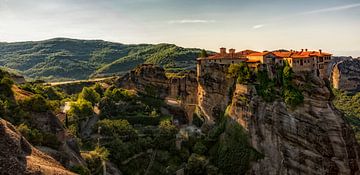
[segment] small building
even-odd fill
[[[251,53],[247,55],[246,56],[247,60],[248,58],[248,62],[260,62],[262,64],[274,64],[275,62],[276,57],[272,52],[268,52],[266,51],[264,52],[259,52]]]

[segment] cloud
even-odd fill
[[[199,23],[212,23],[216,22],[215,20],[211,20],[195,19],[184,19],[182,20],[172,20],[167,22],[170,24],[184,24]]]
[[[255,29],[258,29],[264,27],[264,24],[257,24],[259,25],[255,25],[251,28]]]
[[[314,10],[302,12],[292,15],[277,19],[278,20],[273,20],[266,24],[273,24],[282,21],[292,19],[296,17],[309,15],[314,14],[330,12],[339,11],[348,10],[354,8],[360,7],[360,3],[355,3],[357,4],[351,4],[326,8]],[[265,24],[257,24],[252,27],[253,29],[257,29],[261,28],[265,26]]]
[[[304,12],[299,14],[302,15],[313,14],[320,13],[329,12],[338,11],[347,10],[353,8],[360,7],[360,3],[356,3],[358,4],[352,4],[340,6],[333,7],[321,9],[310,11]]]

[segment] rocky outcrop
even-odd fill
[[[218,64],[211,64],[202,66],[202,75],[198,79],[198,106],[202,115],[206,119],[206,123],[210,124],[214,124],[215,120],[219,118],[225,110],[230,100],[232,93],[231,93],[234,82],[235,81],[227,76],[227,66]]]
[[[134,89],[145,94],[150,95],[154,97],[161,98],[165,100],[173,101],[179,104],[179,105],[184,111],[189,122],[191,122],[191,119],[196,107],[197,103],[197,84],[196,73],[192,71],[172,77],[167,77],[165,70],[161,67],[151,64],[144,64],[139,66],[127,74],[117,80],[116,81],[118,86],[123,88],[130,89]]]
[[[215,64],[210,64],[203,67],[201,76],[196,79],[193,74],[182,78],[169,79],[164,76],[164,70],[148,65],[124,77],[120,83],[123,87],[140,89],[144,91],[146,86],[154,86],[163,98],[169,97],[173,98],[177,96],[183,107],[192,105],[192,109],[187,111],[189,117],[196,107],[198,113],[205,118],[208,125],[214,124],[220,116],[226,109],[230,117],[248,131],[251,145],[259,152],[263,153],[265,158],[253,163],[249,173],[258,175],[265,174],[339,174],[359,174],[360,161],[359,148],[352,131],[340,113],[332,105],[330,101],[331,95],[323,80],[313,75],[297,74],[293,81],[302,92],[304,96],[304,103],[296,108],[290,108],[279,98],[273,102],[265,102],[257,93],[254,85],[235,84],[234,80],[227,76],[227,66]]]
[[[74,174],[65,169],[61,164],[54,159],[48,155],[40,151],[34,147],[17,131],[13,125],[2,119],[0,119],[0,174]]]
[[[360,90],[360,59],[348,59],[337,62],[334,66],[333,66],[330,80],[331,80],[333,87],[340,90],[354,92],[359,92]]]
[[[343,118],[341,113],[334,109],[329,101],[330,93],[324,82],[317,77],[306,78],[302,76],[298,76],[295,81],[302,90],[305,97],[304,104],[293,109],[289,108],[280,100],[270,103],[264,102],[256,93],[254,86],[243,85],[237,84],[232,101],[228,112],[230,117],[244,127],[249,133],[251,145],[257,150],[266,156],[257,162],[253,163],[252,167],[248,174],[254,174],[258,175],[265,174],[342,174],[347,175],[360,173],[359,169],[360,165],[359,152],[359,148],[354,136],[353,132]]]

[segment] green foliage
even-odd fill
[[[338,90],[334,89],[332,89],[332,91],[334,95],[333,103],[336,108],[340,110],[344,114],[347,121],[349,122],[353,129],[358,142],[360,142],[360,92],[350,95],[352,94],[347,94]]]
[[[102,162],[103,160],[107,160],[109,155],[109,151],[104,147],[98,147],[98,146],[93,150],[88,153],[89,154],[84,154],[82,155],[84,158],[87,164],[87,167],[90,172],[90,174],[98,174],[100,169],[102,168]],[[89,173],[86,170],[85,168],[85,173]]]
[[[284,100],[286,104],[292,106],[290,107],[294,107],[304,102],[304,97],[301,92],[297,89],[291,86],[287,86],[283,91]]]
[[[50,80],[67,79],[85,79],[94,74],[109,75],[116,73],[123,73],[133,68],[139,64],[146,63],[150,63],[159,64],[163,66],[170,65],[173,67],[186,68],[195,63],[200,51],[199,49],[187,49],[168,44],[162,44],[152,45],[148,44],[132,45],[127,45],[97,40],[79,40],[63,38],[57,38],[49,40],[34,42],[6,43],[0,43],[0,66],[4,66],[10,68],[18,70],[28,77]]]
[[[36,129],[33,129],[29,127],[26,124],[22,123],[24,124],[20,124],[17,128],[22,135],[30,142],[34,145],[45,146],[47,146],[56,149],[60,146],[60,142],[54,134],[42,132]]]
[[[189,158],[187,164],[187,168],[190,173],[191,171],[191,174],[204,174],[206,166],[206,163],[207,161],[205,156],[203,156],[196,154],[192,154]]]
[[[208,55],[206,51],[207,50],[202,49],[204,50],[201,50],[200,57],[202,58],[206,58]]]
[[[74,102],[71,103],[71,106],[68,112],[68,115],[74,119],[76,119],[74,120],[80,119],[84,117],[88,117],[92,115],[93,113],[93,107],[91,103],[92,102],[87,101],[83,99],[79,99],[78,101]]]
[[[167,120],[163,120],[165,121],[161,121],[158,127],[159,128],[159,132],[156,134],[155,141],[159,148],[167,148],[174,147],[175,145],[175,136],[178,131],[178,130],[175,125],[172,124],[171,121]]]
[[[250,162],[262,158],[261,154],[251,147],[248,142],[248,137],[246,133],[242,127],[238,124],[232,121],[227,121],[226,127],[223,140],[221,140],[218,148],[217,157],[217,164],[219,168],[223,174],[245,174],[250,167]]]
[[[107,97],[116,102],[123,101],[129,101],[133,99],[134,97],[135,99],[135,95],[130,92],[129,90],[118,88],[110,89],[110,88],[105,91],[104,96]]]
[[[207,148],[202,142],[198,141],[200,142],[196,142],[196,143],[193,147],[193,152],[200,155],[204,155],[207,151]]]
[[[71,167],[70,170],[71,171],[78,174],[83,175],[89,175],[91,174],[90,170],[86,167],[79,165],[75,165]]]
[[[104,94],[104,88],[98,83],[97,83],[91,87],[100,95],[101,98]]]
[[[0,79],[0,97],[6,98],[7,96],[7,98],[12,96],[13,94],[12,90],[11,89],[12,86],[14,82],[9,78],[8,77],[4,77]]]
[[[246,63],[241,63],[237,64],[231,64],[228,69],[228,74],[232,77],[236,78],[237,76],[237,83],[249,83],[253,81],[254,79],[254,74],[247,65]]]
[[[275,97],[275,89],[273,81],[270,79],[266,70],[259,70],[257,73],[257,80],[259,83],[259,85],[255,87],[257,87],[257,91],[258,93],[265,101],[270,102],[274,101]]]
[[[129,138],[135,138],[136,136],[136,132],[134,129],[127,120],[121,120],[123,119],[117,120],[113,120],[105,119],[96,123],[95,127],[93,128],[96,132],[98,128],[101,127],[101,134],[111,136],[123,136]]]
[[[100,100],[100,96],[93,88],[85,87],[84,87],[82,91],[79,95],[78,99],[82,99],[88,101],[92,103],[92,105],[96,104]]]
[[[202,126],[204,122],[203,119],[202,119],[195,113],[194,112],[193,119],[192,124],[193,124],[198,127],[201,127]]]
[[[292,83],[292,80],[294,76],[294,72],[292,70],[290,66],[286,65],[283,70],[283,76],[282,74],[283,82],[283,97],[286,104],[292,107],[294,107],[304,102],[304,97],[301,92],[301,91],[296,88]]]
[[[42,95],[36,94],[34,95],[33,95],[28,98],[26,98],[20,102],[20,106],[24,108],[25,110],[37,112],[45,112],[49,110],[50,109],[48,104],[46,100]]]

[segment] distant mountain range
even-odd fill
[[[0,43],[0,65],[18,72],[28,78],[37,79],[50,80],[48,81],[57,80],[86,79],[95,76],[103,76],[117,74],[121,74],[134,68],[139,64],[146,63],[158,64],[163,66],[169,70],[181,70],[194,68],[196,60],[202,50],[194,49],[184,48],[171,44],[146,44],[130,45],[99,40],[82,40],[63,38],[55,38],[50,40],[22,42],[6,43]]]

